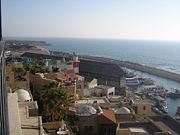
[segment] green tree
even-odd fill
[[[66,119],[66,117],[68,113],[69,108],[72,104],[72,98],[68,95],[66,90],[63,89],[58,87],[54,87],[50,88],[51,87],[46,87],[46,89],[42,90],[41,93],[41,101],[42,99],[44,106],[43,104],[44,110],[44,116],[46,116],[46,120],[49,121],[58,121],[62,119]],[[53,86],[52,84],[49,85]]]

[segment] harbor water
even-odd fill
[[[160,85],[165,87],[165,89],[170,91],[174,92],[174,90],[175,89],[179,89],[180,87],[180,83],[166,79],[152,75],[138,71],[133,71],[139,76],[150,78],[154,80],[156,85]],[[175,116],[176,112],[178,106],[180,106],[180,98],[174,98],[166,97],[166,99],[168,110],[168,114],[172,115],[170,116]],[[171,88],[175,88],[173,89]]]

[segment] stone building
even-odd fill
[[[138,100],[134,101],[133,102],[132,106],[136,114],[141,115],[147,116],[151,116],[152,113],[151,112],[152,104],[149,102],[142,100],[144,101],[140,100],[142,101],[136,101]]]
[[[83,96],[95,96],[99,97],[106,96],[107,97],[116,95],[115,94],[115,87],[102,85],[98,85],[94,87],[89,89],[84,89],[83,92]]]
[[[115,114],[113,110],[109,109],[102,108],[101,105],[108,104],[109,104],[108,100],[105,98],[89,98],[85,99],[82,99],[77,101],[75,105],[74,113],[73,115],[77,117],[77,120],[73,122],[77,125],[79,129],[79,134],[82,135],[116,135],[116,130],[117,124]]]
[[[79,127],[79,134],[82,135],[116,135],[116,127],[117,127],[115,115],[113,110],[103,109],[99,113],[98,110],[91,106],[87,105],[83,107],[81,111],[83,111],[79,114],[77,114],[79,120],[74,123]],[[86,110],[88,111],[85,111]]]

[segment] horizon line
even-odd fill
[[[154,42],[152,41],[161,42],[180,42],[180,40],[168,40],[158,39],[160,40],[154,39],[142,39],[130,38],[132,39],[128,38],[112,38],[108,37],[110,38],[104,37],[105,38],[101,37],[53,37],[49,36],[51,37],[43,36],[38,36],[40,37],[36,36],[34,37],[32,36],[3,36],[3,39],[7,40],[4,38],[59,38],[74,39],[96,39],[111,40],[124,40],[139,41],[150,41]]]

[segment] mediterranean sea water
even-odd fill
[[[6,39],[15,39],[45,41],[52,44],[52,46],[42,46],[45,48],[53,51],[72,52],[70,53],[75,52],[75,53],[92,55],[105,57],[117,59],[127,61],[135,62],[146,65],[154,67],[159,68],[180,74],[180,42],[160,41],[156,41],[134,40],[128,40],[106,39],[96,39],[74,38],[24,38],[10,37]],[[146,77],[150,77],[156,81],[156,84],[163,85],[167,89],[171,90],[171,88],[173,88],[180,89],[180,83],[179,83],[159,77],[152,75],[140,72],[137,72],[138,75],[141,75]],[[167,101],[168,102],[169,114],[173,116],[175,114],[177,105],[178,106],[180,106],[180,99],[172,99],[168,98]]]

